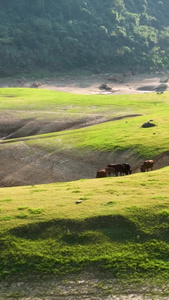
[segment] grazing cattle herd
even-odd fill
[[[112,176],[119,176],[128,175],[132,173],[132,169],[130,165],[127,163],[124,163],[120,164],[109,164],[105,169],[99,170],[96,174],[96,178],[100,178]],[[154,162],[153,160],[147,160],[143,162],[143,163],[140,167],[140,171],[143,172],[154,169],[153,168]]]

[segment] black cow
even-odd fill
[[[122,175],[126,175],[131,174],[132,170],[131,171],[131,167],[128,163],[125,163],[121,164],[110,164],[106,167],[111,167],[115,169],[115,173],[117,177],[119,174]]]
[[[110,164],[106,167],[111,167],[115,169],[116,173],[116,176],[120,175],[118,174],[122,175],[126,174],[127,175],[125,168],[123,165],[124,164]]]
[[[132,171],[131,166],[127,163],[123,163],[123,165],[125,169],[127,174],[125,175],[128,175],[132,173]]]

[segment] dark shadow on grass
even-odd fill
[[[10,231],[11,234],[21,238],[33,240],[42,239],[58,239],[65,243],[70,244],[75,244],[98,243],[106,239],[110,241],[116,241],[122,243],[128,241],[137,241],[137,237],[144,239],[148,239],[146,235],[138,230],[135,223],[120,215],[113,216],[103,216],[91,218],[86,219],[81,221],[79,220],[63,220],[53,220],[48,222],[44,222],[34,223],[29,225],[16,228]]]

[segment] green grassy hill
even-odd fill
[[[101,273],[120,279],[150,279],[159,280],[163,282],[168,278],[169,265],[168,261],[169,249],[168,241],[169,201],[168,191],[169,177],[169,167],[158,169],[167,162],[168,140],[168,92],[161,95],[153,93],[136,95],[110,96],[95,95],[91,96],[74,95],[41,90],[25,89],[0,89],[0,104],[2,117],[1,126],[4,139],[0,143],[0,156],[1,161],[8,158],[11,164],[9,171],[14,176],[18,177],[20,172],[17,168],[23,159],[29,163],[33,156],[34,171],[37,167],[37,158],[34,157],[36,149],[51,157],[60,155],[73,157],[76,170],[81,161],[85,162],[90,159],[91,169],[96,158],[112,153],[116,158],[125,157],[127,152],[139,162],[146,158],[155,158],[155,170],[147,173],[135,173],[128,176],[97,179],[93,178],[89,179],[70,180],[66,182],[58,182],[38,185],[34,184],[0,189],[0,274],[2,278],[10,275],[27,274],[52,274],[62,275],[81,272],[86,270],[96,274]],[[73,123],[78,120],[78,128],[86,120],[91,119],[97,123],[99,118],[103,123],[85,127],[51,132],[51,125],[56,120],[61,123],[66,119]],[[41,131],[37,130],[29,135],[31,127],[23,125],[23,120],[34,119],[34,130],[40,120],[42,126]],[[155,127],[145,129],[140,126],[150,119],[154,119]],[[43,172],[48,172],[49,160],[44,165]],[[21,126],[12,131],[12,124],[22,124]],[[43,131],[46,120],[48,125],[48,133]],[[1,181],[5,173],[5,169],[1,169]],[[57,167],[57,160],[52,168]],[[64,159],[61,168],[65,167]],[[12,173],[14,165],[16,173]]]
[[[168,276],[169,267],[168,262],[169,249],[168,242],[169,199],[168,194],[169,174],[169,167],[144,174],[137,174],[123,177],[98,179],[35,186],[4,188],[0,190],[1,198],[0,202],[1,242],[1,265],[0,270],[1,276],[30,273],[51,274],[65,274],[73,272],[80,272],[86,270],[94,272],[108,272],[109,276],[119,278],[154,278],[165,280]],[[81,203],[77,204],[80,199]]]

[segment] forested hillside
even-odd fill
[[[123,67],[124,68],[142,70],[146,69],[167,68],[169,65],[169,0],[156,1],[152,0],[63,0],[0,0],[0,76],[9,76],[21,72],[28,72],[39,69],[47,69],[53,71],[58,71],[77,68],[110,69]]]

